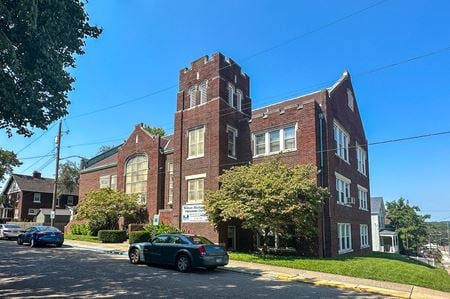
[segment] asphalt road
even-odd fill
[[[18,246],[15,241],[0,240],[0,298],[15,298],[107,297],[192,298],[254,298],[258,297],[275,298],[381,298],[380,296],[368,294],[362,294],[326,287],[320,287],[294,282],[277,281],[269,278],[254,276],[221,270],[209,271],[200,269],[186,274],[177,272],[173,268],[142,265],[131,265],[124,256],[110,255],[98,252],[77,249],[66,246],[61,248],[47,247],[32,248],[28,246]]]

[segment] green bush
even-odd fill
[[[130,233],[129,236],[129,244],[141,242],[146,242],[150,239],[152,238],[150,232],[143,230],[145,231],[135,231]]]
[[[75,224],[71,226],[71,231],[73,235],[89,235],[90,231],[88,226],[86,225],[88,224],[84,224],[78,225],[79,224]]]
[[[145,232],[146,231],[149,232],[151,237],[153,238],[155,236],[159,234],[168,233],[181,233],[181,231],[177,228],[173,226],[164,224],[155,225],[151,224],[149,224],[144,227]]]
[[[98,239],[104,243],[122,243],[127,240],[127,236],[126,231],[122,230],[99,230],[98,233]]]

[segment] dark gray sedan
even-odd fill
[[[186,272],[195,267],[203,267],[211,270],[228,264],[229,258],[224,246],[214,244],[204,237],[184,234],[161,234],[152,239],[147,242],[137,243],[131,244],[128,253],[131,264],[146,263],[173,265],[181,272]]]

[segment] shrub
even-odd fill
[[[145,232],[146,231],[149,232],[152,238],[157,235],[159,234],[168,233],[180,233],[181,231],[177,228],[171,225],[164,224],[152,225],[154,224],[149,224],[144,227]]]
[[[145,231],[135,231],[130,233],[129,236],[129,244],[141,242],[146,242],[150,239],[152,238],[150,232],[143,230]]]
[[[125,242],[127,238],[126,231],[122,230],[101,230],[99,231],[98,232],[98,239],[104,243],[120,243]]]
[[[77,235],[89,235],[90,231],[88,226],[86,225],[88,224],[80,224],[82,225],[77,224],[73,224],[71,227],[71,230],[72,234]]]

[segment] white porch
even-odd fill
[[[398,253],[399,251],[398,238],[398,233],[387,230],[383,230],[379,232],[380,238],[380,250],[381,252],[394,253]]]

